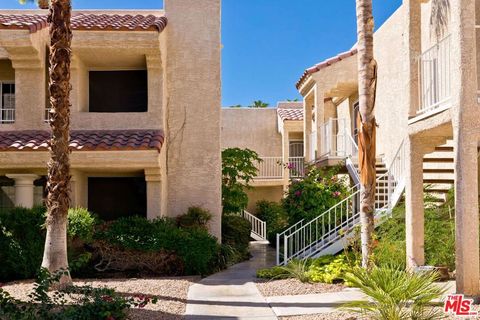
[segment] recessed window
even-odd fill
[[[132,216],[136,215],[146,217],[147,206],[146,183],[144,177],[88,177],[88,210],[95,213],[102,219],[108,221],[117,219],[121,217]]]
[[[148,95],[147,70],[130,70],[126,71],[89,71],[89,112],[111,113],[120,112],[148,112]]]
[[[1,99],[0,110],[0,123],[15,123],[15,84],[6,82],[0,82],[0,95]]]

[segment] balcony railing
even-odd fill
[[[0,111],[0,123],[6,124],[9,123],[14,123],[15,121],[15,108],[1,108]]]
[[[298,178],[303,176],[305,172],[304,157],[290,157],[288,163],[283,162],[283,157],[260,157],[263,161],[255,163],[258,170],[257,176],[254,178],[257,180],[266,180],[283,179],[284,177],[286,167],[289,171],[290,178]]]
[[[290,178],[299,178],[304,176],[305,170],[305,161],[304,157],[291,157],[290,156],[288,165]]]
[[[327,157],[348,157],[352,156],[356,154],[358,150],[356,144],[351,136],[347,127],[345,119],[340,119],[330,118],[327,122],[322,125],[320,129],[321,131],[321,147],[320,158]]]
[[[450,101],[451,95],[451,74],[450,51],[451,44],[450,35],[420,55],[419,60],[419,87],[420,85],[419,91],[420,97],[419,106],[417,111],[417,115],[425,114],[440,108],[447,107]]]
[[[283,157],[261,157],[262,161],[256,163],[256,168],[257,166],[258,171],[256,179],[283,179],[284,170]]]

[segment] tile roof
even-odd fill
[[[129,150],[143,150],[156,149],[159,153],[165,138],[161,130],[114,130],[110,131],[106,130],[75,130],[71,132],[70,147],[72,151],[98,151]],[[44,151],[48,150],[50,135],[49,131],[0,131],[0,151]]]
[[[156,31],[161,32],[167,26],[167,20],[166,16],[142,15],[139,14],[135,15],[126,14],[122,15],[116,14],[97,14],[91,13],[87,14],[81,13],[73,14],[71,20],[72,30],[89,30],[100,31],[104,30],[123,31]],[[33,33],[48,26],[47,15],[43,14],[0,14],[0,29],[23,29],[28,30]]]
[[[281,120],[284,121],[288,120],[297,121],[303,121],[304,115],[303,108],[301,109],[283,108],[279,108],[278,110],[277,108],[277,113]]]
[[[299,80],[296,84],[296,88],[299,89],[303,85],[306,80],[308,76],[321,70],[336,63],[337,62],[348,58],[357,54],[357,49],[355,48],[348,51],[342,53],[338,55],[323,61],[305,70],[305,71]]]

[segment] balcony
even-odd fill
[[[327,122],[322,125],[320,129],[321,131],[321,141],[319,159],[332,158],[345,158],[355,156],[358,151],[357,145],[350,134],[350,130],[347,128],[346,119],[340,119],[330,118]]]
[[[256,181],[263,180],[284,180],[285,169],[289,169],[289,178],[298,178],[304,176],[304,157],[290,157],[287,164],[283,162],[283,157],[260,157],[262,161],[255,163],[258,170],[258,174],[255,178]]]
[[[451,36],[447,37],[420,55],[419,60],[419,104],[415,118],[424,118],[449,108],[451,101],[451,65],[450,61],[451,47]]]

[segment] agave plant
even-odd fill
[[[356,287],[369,299],[344,304],[341,308],[352,312],[359,313],[373,320],[425,320],[444,319],[443,311],[434,307],[433,300],[441,298],[446,292],[445,288],[434,283],[438,279],[438,275],[433,272],[411,273],[397,268],[383,268],[375,267],[368,271],[357,267],[350,272],[344,279]]]

